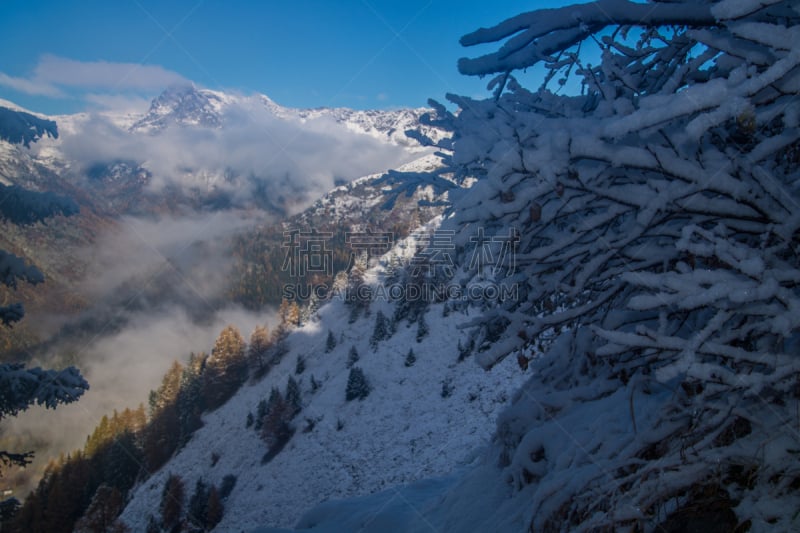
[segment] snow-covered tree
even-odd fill
[[[9,416],[14,416],[34,405],[43,405],[47,408],[55,409],[58,405],[74,402],[90,387],[75,367],[69,367],[63,370],[47,370],[40,368],[27,368],[21,363],[0,364],[0,420]],[[0,449],[0,465],[5,466],[16,465],[23,466],[29,463],[33,453],[29,452],[15,453]]]
[[[209,488],[202,478],[198,478],[196,482],[194,491],[189,501],[187,511],[187,519],[193,526],[201,530],[205,530],[207,524],[208,506]]]
[[[326,346],[325,351],[326,353],[330,353],[336,346],[336,340],[334,335],[332,331],[330,329],[326,340]]]
[[[34,404],[44,405],[48,408],[54,408],[60,404],[76,401],[89,386],[75,367],[69,367],[60,371],[37,368],[27,369],[20,363],[0,364],[0,419],[17,414]],[[33,192],[19,187],[0,184],[0,220],[19,225],[34,224],[56,215],[70,216],[78,212],[78,206],[70,199],[47,192]],[[0,283],[15,289],[19,280],[34,284],[44,282],[44,276],[35,266],[26,264],[24,260],[0,248]],[[0,327],[7,327],[24,318],[23,304],[15,303],[7,306],[0,306]],[[0,450],[0,462],[3,466],[27,464],[32,456],[31,452],[15,453]]]
[[[346,400],[349,401],[356,399],[361,400],[365,399],[369,394],[371,390],[371,387],[362,369],[354,365],[350,370],[350,371],[346,388]]]
[[[69,216],[78,213],[78,206],[70,199],[48,192],[38,192],[30,191],[14,185],[9,186],[0,184],[0,220],[18,225],[28,225],[43,221],[55,215]],[[32,284],[38,284],[44,282],[44,277],[40,270],[32,265],[26,264],[22,258],[0,249],[0,283],[13,289],[17,287],[17,281],[25,281]],[[24,315],[24,310],[21,304],[16,303],[8,306],[0,306],[0,321],[3,325],[8,326],[20,320]]]
[[[414,365],[416,361],[416,357],[414,353],[413,349],[409,349],[409,352],[408,352],[404,361],[404,365],[407,367],[410,367]]]
[[[285,395],[285,400],[290,418],[292,418],[302,410],[302,397],[298,383],[291,375],[288,379]]]
[[[370,338],[370,344],[373,349],[377,348],[378,343],[388,338],[391,334],[389,321],[381,310],[377,311],[373,332]]]
[[[351,349],[349,350],[348,357],[346,364],[347,368],[351,368],[360,358],[357,350],[355,346],[351,346]]]
[[[494,98],[483,100],[450,96],[460,111],[452,114],[440,105],[435,122],[454,130],[453,140],[441,144],[453,173],[479,178],[441,227],[454,230],[459,265],[469,265],[463,283],[484,272],[472,261],[476,227],[496,237],[518,229],[517,252],[494,264],[495,283],[519,287],[518,297],[492,306],[473,323],[479,363],[489,367],[519,349],[535,345],[547,350],[530,384],[500,424],[497,440],[507,477],[526,494],[526,513],[532,530],[629,528],[649,531],[696,503],[696,488],[715,484],[734,501],[742,502],[735,512],[740,522],[793,530],[791,512],[778,517],[769,509],[798,507],[800,499],[790,480],[796,475],[797,432],[787,430],[800,381],[800,19],[796,0],[651,1],[601,0],[592,3],[526,13],[461,38],[467,47],[505,41],[494,53],[459,61],[464,74],[493,75]],[[540,88],[525,88],[516,78],[519,71],[543,64],[547,73]],[[757,472],[746,484],[719,473],[744,466]],[[594,404],[595,418],[578,418],[582,405]],[[595,432],[569,425],[585,421]]]
[[[429,328],[426,320],[424,312],[419,315],[419,316],[417,321],[418,325],[416,337],[416,341],[419,343],[427,336],[429,332]]]
[[[185,497],[185,491],[184,484],[180,476],[174,474],[170,474],[163,488],[160,506],[161,517],[164,528],[168,531],[175,531],[179,528],[182,517]]]
[[[263,375],[266,370],[267,360],[267,356],[271,343],[269,332],[267,326],[256,326],[250,337],[250,341],[247,348],[247,359],[251,370],[257,378]]]

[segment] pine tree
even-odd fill
[[[258,403],[256,412],[254,428],[256,431],[260,431],[263,426],[264,419],[266,416],[268,408],[268,404],[266,400],[262,399]],[[273,388],[273,395],[276,391]]]
[[[352,346],[350,350],[348,355],[348,359],[346,365],[347,368],[351,368],[359,359],[360,358],[355,346]]]
[[[205,375],[205,395],[208,405],[211,409],[218,407],[228,400],[245,380],[246,374],[245,343],[238,329],[232,324],[223,329],[216,341],[212,354],[207,363]]]
[[[362,370],[359,367],[355,366],[350,369],[346,390],[346,400],[349,401],[356,399],[363,400],[369,395],[371,388]]]
[[[289,423],[291,419],[293,409],[283,397],[277,388],[273,388],[267,403],[266,413],[262,423],[261,436],[267,445],[269,459],[278,453],[293,434],[293,430]]]
[[[201,415],[206,406],[203,390],[203,374],[205,367],[205,357],[202,353],[199,357],[191,353],[189,361],[181,376],[180,388],[176,401],[179,420],[179,441],[181,445],[186,444],[194,432],[202,426]]]
[[[3,392],[0,402],[0,419],[17,414],[34,404],[44,405],[48,408],[55,408],[58,404],[75,402],[88,388],[88,384],[75,367],[69,367],[61,371],[45,370],[38,368],[25,369],[21,363],[0,364],[0,388]],[[17,225],[33,224],[56,215],[71,216],[79,212],[78,206],[73,200],[47,192],[33,192],[14,185],[8,186],[0,183],[0,220]],[[34,285],[45,281],[42,272],[34,266],[25,264],[25,260],[0,248],[0,284],[15,290],[18,281],[24,281]],[[0,307],[0,328],[9,327],[23,318],[25,310],[20,302]],[[32,452],[16,453],[0,450],[0,466],[24,466],[30,462]]]
[[[325,353],[330,353],[336,346],[336,340],[332,330],[329,330],[328,335],[326,340],[326,344]]]
[[[414,365],[416,361],[416,357],[414,353],[413,349],[409,349],[409,351],[405,359],[404,363],[406,367],[410,367]]]
[[[425,313],[423,312],[419,314],[418,323],[418,328],[416,338],[417,343],[421,342],[424,337],[428,335],[429,329],[425,317]]]
[[[206,530],[208,523],[208,506],[209,488],[201,477],[196,482],[194,491],[189,501],[187,512],[187,517],[190,523],[201,530]]]
[[[104,484],[97,488],[92,499],[91,503],[81,519],[76,523],[75,531],[97,533],[122,533],[128,530],[117,518],[123,508],[123,497],[121,492],[115,488]]]
[[[210,530],[216,527],[223,518],[224,510],[219,494],[216,487],[212,486],[209,490],[207,505],[207,518],[206,527]]]
[[[0,420],[8,416],[14,416],[35,404],[41,405],[54,410],[58,405],[75,402],[90,386],[73,366],[60,371],[37,368],[26,369],[23,364],[15,363],[0,364]],[[0,467],[15,466],[24,466],[30,463],[34,452],[15,453],[0,449]]]
[[[232,492],[235,487],[237,480],[236,476],[232,474],[228,474],[223,477],[219,490],[219,496],[221,500],[225,501]]]
[[[389,325],[387,318],[381,310],[378,310],[372,335],[370,339],[370,344],[374,350],[376,349],[379,342],[385,340],[390,336]]]
[[[247,351],[247,358],[249,367],[256,377],[262,376],[267,369],[267,355],[271,342],[267,326],[256,326],[251,335]]]
[[[285,401],[288,407],[290,415],[291,419],[302,410],[302,405],[301,394],[299,386],[295,379],[291,375],[288,379],[285,396]]]
[[[171,474],[166,481],[162,494],[160,508],[163,526],[168,531],[177,531],[180,525],[184,502],[185,494],[183,482],[179,475]]]
[[[298,355],[296,362],[295,369],[295,374],[300,375],[304,372],[305,368],[305,360],[302,355]]]
[[[181,385],[184,368],[181,363],[175,359],[163,377],[161,385],[155,392],[155,394],[151,394],[150,404],[151,410],[151,417],[155,416],[158,412],[166,406],[175,404]]]
[[[125,430],[117,436],[102,450],[102,464],[103,480],[109,485],[124,494],[133,486],[140,471],[143,460],[142,453],[137,441],[137,437],[133,431]]]
[[[57,215],[71,216],[78,213],[79,209],[76,203],[70,199],[47,192],[33,192],[14,185],[9,186],[0,183],[0,221],[6,221],[16,225],[29,225]],[[24,281],[34,285],[44,282],[44,277],[41,271],[33,265],[26,265],[23,259],[0,248],[0,283],[12,289],[17,288],[17,281]],[[0,325],[9,326],[23,318],[25,312],[21,303],[15,303],[8,306],[0,306]]]

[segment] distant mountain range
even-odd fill
[[[442,132],[433,127],[420,124],[420,117],[431,110],[426,108],[417,108],[389,110],[360,110],[324,107],[309,109],[292,108],[281,106],[264,94],[245,96],[198,88],[191,84],[170,87],[152,101],[148,112],[129,128],[134,132],[157,133],[173,125],[217,128],[231,125],[225,116],[236,108],[253,110],[264,109],[278,119],[304,122],[317,119],[330,119],[353,132],[366,134],[382,141],[412,148],[420,148],[419,143],[404,134],[410,130],[429,136],[435,140],[441,137]]]

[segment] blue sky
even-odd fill
[[[430,96],[442,101],[446,92],[470,95],[485,94],[486,81],[462,76],[456,71],[457,58],[480,53],[479,49],[464,49],[457,43],[460,36],[482,26],[489,26],[520,12],[564,4],[563,0],[518,1],[436,0],[270,0],[259,1],[177,0],[168,2],[149,0],[85,0],[80,2],[5,0],[0,5],[0,97],[36,111],[53,114],[119,106],[141,107],[167,85],[186,79],[212,89],[265,93],[282,105],[299,107],[342,106],[361,108],[386,108],[424,105]]]

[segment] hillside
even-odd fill
[[[23,283],[15,290],[2,287],[0,302],[25,301],[26,318],[0,335],[0,353],[5,361],[35,361],[49,365],[78,364],[95,385],[83,405],[60,412],[56,420],[34,412],[4,425],[0,440],[38,449],[35,463],[25,471],[10,473],[2,486],[24,493],[30,482],[38,478],[49,460],[78,446],[104,413],[141,402],[174,357],[184,360],[191,349],[168,342],[158,349],[136,349],[133,337],[149,327],[168,332],[168,338],[186,331],[210,330],[200,337],[212,339],[221,316],[244,316],[248,309],[268,317],[283,299],[280,289],[264,290],[264,286],[277,286],[265,271],[274,264],[277,276],[286,251],[282,246],[284,230],[293,227],[335,228],[342,231],[336,268],[345,268],[348,257],[343,230],[359,218],[376,231],[408,231],[406,212],[414,211],[416,220],[426,221],[442,211],[449,189],[406,181],[401,173],[382,179],[382,172],[361,179],[352,187],[341,185],[324,198],[325,206],[309,208],[315,193],[292,205],[301,212],[281,219],[282,207],[249,196],[246,205],[231,205],[213,193],[202,195],[175,188],[166,191],[149,189],[158,175],[149,169],[135,140],[144,134],[124,133],[136,119],[111,112],[98,117],[89,114],[43,118],[6,103],[8,111],[53,125],[52,139],[33,138],[30,146],[0,139],[0,180],[33,189],[55,192],[75,199],[82,209],[78,215],[29,226],[4,225],[0,246],[41,267],[47,282],[33,287]],[[99,120],[114,134],[130,138],[125,159],[104,160],[101,151],[92,159],[71,159],[73,143],[100,144],[89,125]],[[408,170],[429,170],[440,165],[423,151],[409,151],[388,141],[366,168],[381,172],[395,161],[411,161]],[[137,379],[118,384],[114,367],[127,364],[134,359],[131,371],[156,378],[150,383]],[[371,137],[340,127],[350,139],[366,138],[367,153],[376,146]],[[189,136],[207,127],[200,124],[171,125]],[[190,114],[189,109],[174,101],[173,113]],[[247,142],[258,143],[258,135],[270,135],[268,131],[254,132]],[[194,336],[187,344],[202,349],[206,346]],[[237,123],[227,122],[228,135],[236,135]],[[171,143],[150,132],[154,144]],[[431,206],[417,207],[417,199],[430,199]],[[332,137],[319,141],[323,144],[343,141]],[[377,156],[393,153],[384,164]],[[357,176],[341,175],[342,184]],[[53,429],[63,419],[65,430]],[[155,100],[163,107],[166,96]],[[190,171],[202,176],[203,168]],[[260,179],[269,181],[269,171]]]
[[[420,121],[444,134],[428,140],[438,157],[343,184],[274,231],[255,230],[237,242],[244,274],[265,275],[253,267],[285,237],[284,276],[245,296],[257,303],[266,289],[326,288],[306,301],[283,300],[271,329],[256,328],[248,343],[235,326],[225,327],[212,348],[170,368],[146,409],[106,418],[76,455],[59,462],[11,524],[21,531],[45,523],[149,531],[364,532],[481,531],[759,532],[800,530],[800,210],[800,6],[793,0],[602,1],[525,13],[463,36],[460,44],[483,51],[458,63],[463,75],[491,76],[488,99],[451,95]],[[176,116],[155,109],[147,136],[185,122],[215,131],[225,126],[210,119],[226,100],[191,89],[192,113]],[[529,85],[534,68],[543,66],[547,75]],[[367,246],[353,247],[354,237],[367,238]]]
[[[757,531],[797,529],[797,397],[799,332],[797,147],[800,139],[796,106],[800,76],[797,5],[790,2],[654,2],[650,6],[610,1],[531,13],[463,37],[462,44],[473,45],[509,40],[498,52],[459,62],[462,73],[497,74],[495,99],[452,98],[460,113],[439,109],[438,124],[450,124],[455,142],[446,160],[455,176],[475,176],[478,182],[446,212],[438,228],[451,234],[453,269],[437,279],[463,287],[489,282],[519,286],[519,298],[466,306],[470,313],[450,313],[437,328],[445,333],[451,320],[462,330],[461,344],[473,341],[475,361],[493,372],[513,363],[530,364],[530,377],[512,396],[512,406],[499,415],[492,440],[471,466],[454,460],[450,474],[350,500],[319,504],[294,526],[299,530],[426,531],[607,531]],[[589,67],[567,52],[537,92],[524,88],[508,72],[537,64],[545,54],[564,52],[595,33],[604,48],[601,65]],[[585,95],[560,95],[547,89],[547,82],[574,69],[587,85]],[[517,251],[499,264],[482,261],[483,243],[490,242],[495,259],[516,227]],[[240,499],[269,506],[270,498],[233,492],[227,505],[238,509]],[[141,493],[139,489],[123,517],[138,523]],[[366,337],[370,327],[355,323],[355,331]],[[608,38],[603,31],[618,24],[621,30]],[[322,317],[337,307],[335,303],[321,308]]]
[[[515,362],[509,361],[487,373],[471,361],[458,362],[459,313],[454,311],[450,318],[442,319],[442,305],[432,306],[426,315],[431,333],[417,343],[417,327],[400,321],[397,333],[374,349],[368,343],[378,309],[390,312],[388,305],[372,305],[370,315],[349,323],[350,311],[343,302],[332,302],[321,309],[319,315],[287,337],[288,352],[263,380],[244,387],[223,407],[203,418],[204,425],[169,463],[135,490],[120,519],[136,529],[144,526],[161,504],[163,484],[171,474],[178,474],[190,490],[199,479],[218,486],[226,475],[236,475],[236,484],[226,503],[225,517],[217,527],[220,531],[246,529],[266,524],[288,527],[295,524],[304,510],[322,500],[369,493],[432,476],[447,475],[456,465],[466,465],[475,459],[475,449],[485,444],[500,410],[507,406],[510,392],[526,378]],[[296,420],[297,431],[283,450],[266,465],[261,461],[268,448],[253,428],[246,427],[247,414],[256,412],[258,402],[267,398],[273,386],[283,390],[290,375],[300,382],[303,408]],[[347,358],[352,346],[361,354],[356,366],[362,368],[373,390],[364,400],[345,400],[348,377]],[[330,330],[337,339],[337,348],[325,354],[325,340]],[[294,375],[297,357],[304,357],[306,367],[302,375]],[[418,354],[412,367],[404,365],[409,348]],[[311,376],[319,384],[312,391]]]

